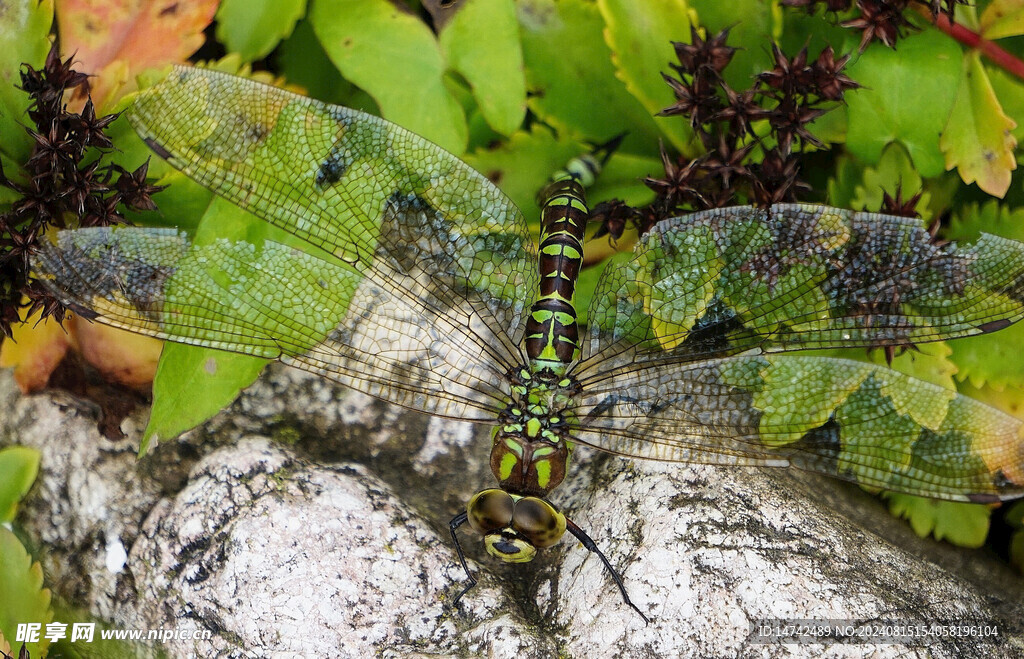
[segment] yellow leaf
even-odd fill
[[[987,39],[996,39],[1024,34],[1024,0],[993,0],[984,11],[980,20],[980,34]]]
[[[0,367],[14,367],[14,378],[20,389],[25,393],[37,391],[45,387],[51,374],[63,358],[66,353],[70,343],[68,335],[52,317],[37,323],[30,318],[26,323],[12,327],[13,338],[5,341],[0,346]]]
[[[77,347],[82,356],[108,380],[139,389],[147,389],[153,380],[163,343],[160,340],[108,326],[92,323],[74,317],[69,326],[77,341]]]
[[[127,61],[118,59],[108,64],[99,71],[90,86],[90,93],[94,103],[101,112],[113,107],[116,102],[127,93],[136,89],[135,78]]]
[[[994,92],[977,51],[971,51],[964,56],[964,71],[953,108],[940,140],[940,147],[945,157],[946,170],[957,168],[964,183],[976,182],[981,189],[994,196],[1003,197],[1010,186],[1011,174],[1016,165],[1013,151],[1017,143],[1011,133],[1017,124],[1005,114]]]

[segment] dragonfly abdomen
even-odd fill
[[[579,356],[579,341],[577,315],[574,305],[575,289],[583,258],[583,237],[589,213],[581,184],[575,176],[566,173],[565,178],[554,181],[546,190],[542,214],[539,268],[541,279],[537,300],[532,307],[526,327],[526,348],[528,356],[536,371],[547,367],[559,373]]]

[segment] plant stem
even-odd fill
[[[998,46],[992,41],[986,39],[980,34],[952,21],[944,13],[939,13],[934,19],[935,26],[957,41],[971,48],[977,49],[994,64],[1005,71],[1019,78],[1024,80],[1024,61]],[[920,12],[931,19],[931,14],[925,10]]]

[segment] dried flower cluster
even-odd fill
[[[11,327],[22,317],[23,297],[28,297],[26,317],[41,309],[42,317],[52,315],[62,321],[65,309],[29,274],[29,253],[36,242],[50,226],[63,228],[68,217],[78,218],[78,226],[104,226],[125,221],[118,209],[150,210],[156,207],[149,196],[163,188],[146,184],[147,163],[131,173],[114,164],[102,164],[103,150],[113,148],[104,131],[118,115],[97,116],[90,98],[80,114],[68,112],[63,101],[65,91],[87,85],[87,75],[72,70],[70,58],[62,62],[55,42],[41,71],[25,65],[21,75],[21,88],[33,99],[27,115],[36,129],[27,128],[35,143],[31,157],[24,165],[28,181],[19,182],[9,178],[0,169],[0,185],[14,191],[19,197],[7,212],[0,215],[0,332],[11,337]]]
[[[824,148],[824,144],[810,132],[808,125],[843,100],[845,92],[860,86],[842,72],[849,57],[837,58],[830,47],[810,62],[806,48],[790,59],[777,46],[772,49],[774,68],[759,75],[752,88],[741,91],[732,89],[721,76],[736,50],[727,45],[728,29],[705,41],[695,27],[691,29],[691,43],[674,43],[678,64],[671,65],[677,76],[662,74],[675,93],[678,102],[661,112],[662,116],[685,115],[706,152],[698,158],[673,160],[663,151],[665,178],[645,181],[659,196],[640,224],[642,231],[648,223],[685,210],[701,210],[729,205],[743,198],[765,205],[795,200],[797,191],[809,189],[799,178],[799,155],[808,147]],[[624,212],[611,207],[598,209],[606,212],[609,234],[622,222]],[[754,131],[754,122],[766,122],[768,131]]]
[[[862,52],[872,40],[877,40],[890,47],[894,47],[897,40],[905,35],[905,29],[915,29],[905,15],[912,5],[925,5],[934,17],[941,12],[952,18],[956,4],[968,4],[968,0],[855,0],[788,0],[782,0],[783,6],[800,7],[812,12],[822,4],[829,13],[849,12],[856,5],[855,14],[850,18],[839,23],[844,27],[859,30],[862,34],[860,48]]]
[[[883,198],[881,207],[879,212],[890,215],[915,218],[920,218],[921,216],[917,210],[917,206],[923,194],[923,190],[908,198],[903,198],[902,184],[898,185],[894,196],[883,190]],[[933,243],[936,242],[935,237],[939,226],[938,218],[929,228],[933,239]]]

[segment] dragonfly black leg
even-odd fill
[[[468,515],[465,511],[454,517],[449,523],[450,532],[461,564],[469,580],[469,584],[452,600],[452,606],[456,605],[460,598],[464,595],[476,585],[477,581],[470,572],[459,540],[456,533],[457,529],[468,521]]]
[[[566,517],[566,528],[573,536],[583,544],[586,549],[594,553],[600,558],[608,572],[618,587],[625,603],[636,611],[647,624],[651,623],[648,618],[630,599],[620,576],[603,553],[599,549],[594,541],[578,526]]]

